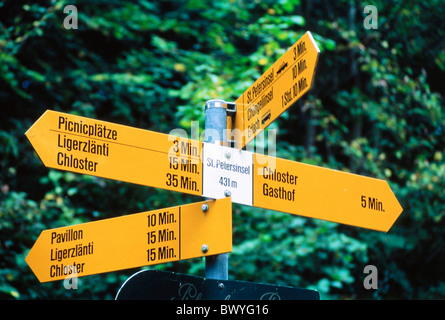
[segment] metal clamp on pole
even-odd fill
[[[205,142],[210,143],[225,145],[227,141],[226,131],[227,127],[227,118],[229,112],[230,114],[235,107],[236,110],[236,104],[229,104],[223,100],[215,99],[206,102],[205,107]],[[228,253],[208,256],[205,259],[205,270],[206,278],[221,280],[228,280]]]
[[[234,117],[236,114],[236,104],[233,102],[226,102],[227,106],[227,110],[228,116]]]

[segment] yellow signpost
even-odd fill
[[[200,158],[202,143],[198,141],[107,122],[54,111],[47,110],[26,133],[26,135],[44,164],[48,167],[117,180],[196,195],[202,195],[202,165]]]
[[[107,272],[199,257],[229,252],[232,250],[232,214],[230,197],[218,200],[212,200],[129,215],[65,227],[47,230],[42,232],[26,258],[26,261],[40,282],[45,282],[65,279],[74,276],[78,277]],[[208,205],[208,210],[201,210],[204,204]]]
[[[232,248],[231,201],[263,208],[360,227],[387,232],[402,212],[402,208],[386,181],[244,151],[242,148],[293,104],[312,87],[319,51],[310,31],[306,33],[235,101],[236,115],[227,118],[228,140],[236,140],[237,149],[222,146],[49,110],[44,113],[25,134],[44,164],[48,167],[216,199],[221,199],[151,211],[110,219],[43,231],[25,260],[41,282],[51,281],[155,264],[229,252]],[[208,211],[200,209],[203,204],[208,204]]]
[[[238,149],[242,148],[286,110],[311,89],[313,82],[318,59],[319,49],[309,30],[257,80],[235,101],[236,107],[236,113],[233,126],[231,120],[228,120],[228,128],[232,129],[231,135],[228,140],[235,140]]]
[[[387,232],[394,223],[403,210],[394,194],[386,181],[297,162],[278,158],[261,156],[261,162],[257,161],[258,155],[254,154],[253,206],[314,218],[370,229]]]

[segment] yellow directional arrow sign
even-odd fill
[[[78,277],[107,272],[199,257],[232,251],[232,231],[231,202],[230,198],[225,198],[140,213],[60,228],[46,230],[42,232],[26,258],[26,261],[40,282],[45,282],[65,279],[74,276]],[[203,213],[202,204],[208,204],[208,210]]]
[[[381,231],[388,231],[402,212],[402,208],[386,181],[283,159],[220,146],[210,145],[205,143],[203,151],[203,183],[204,197],[219,198],[230,192],[233,202],[314,218]]]
[[[403,210],[394,194],[386,181],[292,161],[276,158],[254,155],[253,206],[276,210],[299,215],[386,232],[390,229]]]
[[[293,104],[312,87],[315,71],[317,65],[318,55],[320,51],[309,30],[282,56],[250,87],[235,101],[237,109],[233,127],[231,121],[228,121],[228,127],[233,129],[230,134],[229,140],[235,140],[238,149],[242,148]]]
[[[26,133],[26,135],[44,164],[48,167],[111,179],[198,195],[202,194],[202,165],[200,161],[201,142],[160,133],[83,117],[47,110]]]

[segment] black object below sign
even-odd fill
[[[154,270],[143,270],[131,276],[122,286],[116,296],[116,300],[319,300],[320,298],[318,291],[285,286],[281,286],[240,281],[228,281],[209,279],[193,276]]]

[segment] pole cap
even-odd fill
[[[205,110],[212,108],[222,108],[227,109],[228,112],[236,112],[236,104],[234,103],[227,102],[221,99],[211,99],[213,100],[208,100],[205,104]]]

